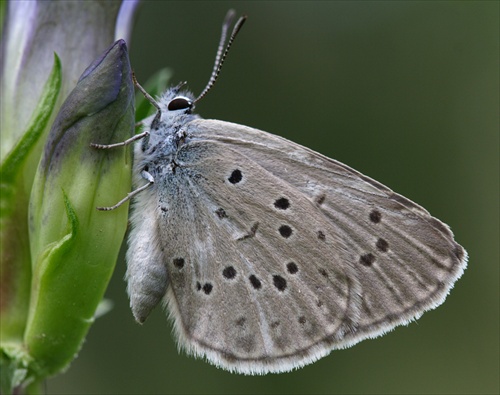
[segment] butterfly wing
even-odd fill
[[[136,199],[133,204],[134,209],[131,214],[130,221],[133,225],[129,235],[129,240],[126,258],[127,262],[127,270],[126,274],[127,286],[132,311],[136,320],[142,324],[155,306],[162,300],[167,290],[168,282],[167,271],[165,266],[161,234],[158,232],[161,212],[155,191],[150,188],[142,192],[140,199]],[[137,186],[145,182],[136,173],[134,182]]]
[[[311,362],[329,353],[332,349],[346,347],[366,338],[374,337],[418,317],[424,312],[441,304],[455,281],[461,276],[466,264],[466,252],[455,242],[450,229],[419,206],[382,185],[340,163],[285,139],[254,129],[226,122],[200,119],[185,125],[186,138],[177,155],[175,171],[164,176],[156,188],[161,213],[158,226],[161,231],[163,260],[170,282],[166,298],[180,344],[190,353],[205,356],[212,362],[227,369],[249,374],[286,371]]]

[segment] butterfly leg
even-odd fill
[[[105,145],[91,143],[90,145],[92,148],[101,149],[107,149],[125,146],[135,141],[143,138],[149,136],[149,131],[145,131],[141,133],[136,135],[122,142],[117,143],[113,144]]]
[[[114,205],[109,207],[97,207],[97,210],[104,211],[109,211],[113,210],[117,208],[127,201],[129,200],[136,195],[149,187],[154,184],[154,180],[153,176],[149,173],[147,171],[143,170],[141,173],[141,175],[144,179],[148,181],[148,183],[142,186],[127,194],[127,196]]]

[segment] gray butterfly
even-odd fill
[[[366,338],[372,338],[417,318],[425,311],[439,306],[466,267],[467,253],[455,240],[450,229],[420,206],[345,165],[283,138],[241,125],[215,120],[205,120],[193,114],[194,104],[203,97],[214,83],[229,48],[245,19],[237,22],[223,54],[227,31],[234,13],[230,12],[226,18],[212,77],[202,94],[196,99],[180,85],[169,90],[156,102],[137,84],[158,110],[155,116],[146,120],[145,131],[126,142],[100,148],[119,146],[137,140],[134,161],[136,190],[110,210],[134,195],[127,261],[127,278],[132,312],[141,324],[162,299],[166,304],[181,347],[225,369],[247,374],[287,371],[312,362],[328,354],[331,350],[350,346]]]

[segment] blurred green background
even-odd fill
[[[142,83],[155,71],[168,65],[174,71],[173,84],[186,79],[196,95],[209,79],[223,17],[230,7],[249,16],[214,90],[196,107],[201,116],[235,122],[281,135],[345,163],[420,204],[452,227],[457,239],[470,253],[469,267],[444,304],[407,327],[401,327],[383,337],[363,342],[350,349],[336,351],[314,364],[287,374],[250,377],[231,374],[178,352],[165,313],[158,308],[143,326],[136,324],[129,309],[124,277],[125,263],[120,259],[106,296],[116,304],[111,312],[96,321],[79,356],[67,372],[46,382],[48,394],[152,393],[499,393],[499,1],[401,2],[354,1],[350,2],[143,1],[130,45],[132,65]]]

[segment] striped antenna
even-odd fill
[[[223,22],[221,36],[213,69],[210,79],[203,91],[194,101],[195,104],[206,95],[215,83],[222,68],[225,59],[234,40],[247,18],[245,15],[239,18],[234,27],[228,42],[224,50],[228,30],[235,15],[235,10],[229,10]]]

